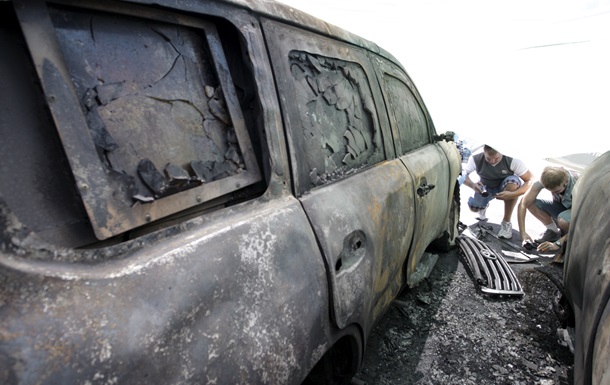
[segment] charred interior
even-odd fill
[[[301,139],[306,149],[309,176],[311,187],[323,185],[359,168],[379,161],[384,155],[381,134],[375,124],[375,108],[365,73],[358,64],[301,51],[292,51],[290,55],[290,64],[298,102],[303,137]]]
[[[117,243],[173,223],[172,219],[196,215],[260,195],[266,186],[262,163],[260,106],[246,51],[238,30],[226,21],[193,19],[188,26],[156,19],[154,13],[148,18],[136,17],[137,11],[126,14],[53,6],[48,9],[52,37],[56,42],[49,57],[31,55],[31,41],[21,31],[27,16],[16,15],[10,3],[2,2],[1,9],[0,46],[6,57],[1,62],[4,75],[0,81],[0,100],[3,110],[0,125],[2,161],[0,171],[0,203],[6,223],[2,224],[3,242],[8,243],[15,234],[34,234],[45,242],[64,247],[95,247],[99,239],[110,238],[109,243]],[[71,89],[74,98],[61,101],[56,100],[64,89]],[[69,75],[69,82],[58,80],[63,68]],[[75,131],[80,134],[77,140],[65,141]],[[154,203],[155,209],[146,211]]]

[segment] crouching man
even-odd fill
[[[504,202],[504,214],[498,234],[500,238],[508,239],[512,238],[512,228],[511,217],[519,196],[527,192],[534,177],[522,160],[504,155],[495,149],[486,144],[482,153],[471,156],[462,170],[462,175],[465,179],[463,183],[475,191],[474,196],[469,198],[468,203],[470,210],[477,213],[477,219],[481,221],[487,220],[486,210],[491,200],[499,200]],[[473,182],[469,175],[474,172],[481,178],[478,183]]]
[[[518,223],[523,247],[530,249],[537,247],[539,251],[555,251],[559,249],[563,239],[561,234],[567,234],[571,218],[572,192],[578,178],[577,174],[560,167],[548,166],[543,171],[539,181],[534,182],[523,196],[518,207]],[[525,224],[525,218],[527,210],[547,228],[534,242],[526,231]],[[549,190],[552,195],[552,200],[544,200],[536,198],[543,189]]]

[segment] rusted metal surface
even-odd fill
[[[520,282],[512,269],[500,254],[485,243],[477,239],[461,235],[458,238],[458,244],[463,252],[469,268],[472,273],[475,280],[481,287],[481,291],[490,294],[517,295],[524,295]]]
[[[401,210],[406,215],[414,215],[414,229],[413,242],[407,254],[408,260],[404,273],[409,284],[417,284],[409,281],[422,255],[429,244],[446,229],[453,195],[454,182],[459,172],[459,165],[455,164],[457,149],[452,144],[432,143],[431,123],[419,95],[407,75],[392,63],[381,57],[373,57],[378,67],[371,67],[369,56],[352,47],[331,43],[313,34],[306,39],[299,39],[290,26],[266,20],[263,25],[270,40],[270,50],[275,70],[282,83],[293,84],[280,97],[283,106],[288,127],[287,135],[293,149],[293,171],[296,176],[297,194],[305,194],[312,186],[312,174],[315,178],[315,187],[357,171],[363,161],[344,163],[345,157],[340,155],[337,162],[331,157],[336,154],[353,155],[349,151],[349,127],[358,128],[369,140],[362,141],[384,150],[388,159],[396,153],[395,141],[386,141],[398,133],[401,128],[395,117],[390,119],[368,100],[380,100],[385,92],[385,101],[392,97],[375,84],[383,85],[381,77],[389,74],[399,79],[421,108],[425,116],[420,134],[420,148],[409,152],[405,148],[405,155],[400,159],[408,176],[410,194],[414,194],[421,184],[439,186],[423,197],[413,200],[413,204]],[[337,84],[332,93],[346,98],[347,110],[339,108],[341,98],[329,98],[330,102],[312,84],[318,85],[318,78],[323,85],[327,76],[333,78],[328,84]],[[337,67],[336,73],[310,63],[319,63],[321,59],[329,69]],[[332,174],[338,167],[344,167],[344,173]],[[330,163],[330,172],[318,177],[319,170],[329,170]],[[312,166],[312,160],[326,161]],[[310,148],[309,152],[300,152],[300,148]],[[341,84],[349,85],[349,93]],[[359,123],[350,125],[350,118]],[[377,185],[382,192],[385,185]],[[355,102],[349,103],[350,94]],[[309,156],[319,152],[321,156]],[[431,143],[421,147],[422,142]],[[382,133],[379,141],[377,132]],[[376,78],[379,83],[371,82]]]
[[[379,81],[382,85],[381,90],[391,112],[389,122],[394,138],[394,147],[396,153],[414,179],[416,189],[421,188],[421,194],[415,201],[415,220],[417,224],[415,227],[414,242],[409,253],[408,262],[405,269],[409,286],[417,285],[413,273],[426,249],[437,236],[450,229],[450,243],[454,244],[457,231],[458,218],[453,212],[459,205],[452,206],[454,199],[455,180],[460,171],[460,165],[455,163],[457,152],[455,144],[443,141],[433,142],[433,122],[413,82],[399,66],[382,56],[376,56],[371,59],[376,63],[375,70]]]
[[[610,382],[610,369],[608,365],[610,357],[610,224],[608,218],[610,214],[608,202],[610,202],[610,152],[606,152],[589,165],[579,179],[575,187],[567,250],[564,265],[564,282],[566,295],[574,311],[575,325],[574,384],[604,384]]]

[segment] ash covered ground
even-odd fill
[[[414,384],[572,384],[571,376],[573,357],[566,341],[557,333],[561,326],[553,310],[552,302],[557,290],[554,284],[545,276],[533,269],[534,265],[521,265],[515,269],[526,295],[520,297],[491,296],[480,291],[456,255],[456,251],[441,255],[429,279],[416,288],[403,292],[373,331],[367,347],[363,368],[356,378],[355,384],[364,383],[371,385]]]
[[[483,293],[472,277],[458,247],[447,253],[441,253],[437,262],[429,277],[417,287],[403,291],[372,332],[366,350],[363,367],[352,383],[372,385],[425,384],[529,384],[551,385],[572,383],[573,354],[570,348],[570,328],[564,329],[552,307],[558,294],[557,288],[546,275],[539,272],[536,267],[546,266],[557,277],[561,277],[562,265],[552,263],[552,256],[541,256],[536,262],[510,265],[517,276],[525,294],[521,296],[497,296]],[[498,251],[509,250],[492,237],[488,236],[483,240]],[[462,210],[462,217],[466,214],[469,226],[475,222],[470,214]],[[520,245],[518,232],[514,231],[512,243]],[[496,232],[499,226],[491,224]]]

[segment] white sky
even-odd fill
[[[438,132],[450,130],[475,141],[493,142],[508,155],[525,158],[524,154],[540,154],[539,158],[585,152],[604,152],[610,149],[610,142],[605,134],[610,132],[610,0],[370,0],[282,0],[280,1],[371,40],[391,53],[402,63],[420,91],[432,116]]]

